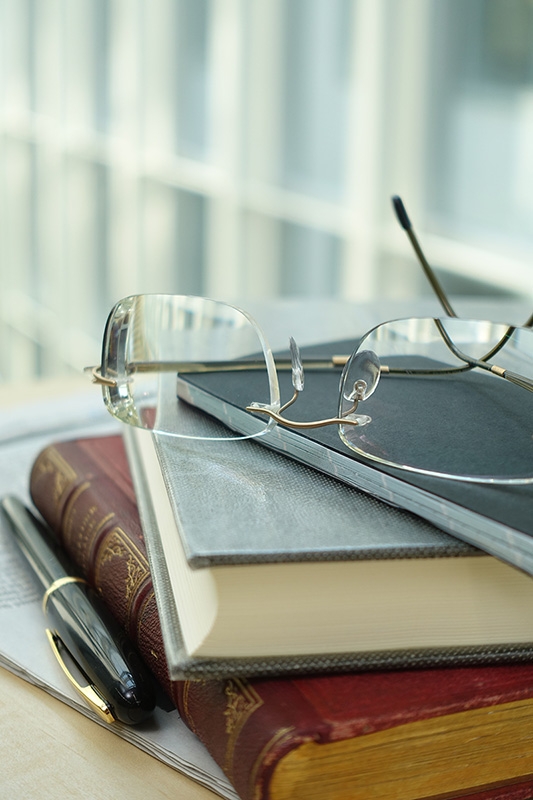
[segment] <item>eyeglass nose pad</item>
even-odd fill
[[[376,353],[370,350],[362,350],[353,359],[349,365],[349,380],[346,381],[346,388],[344,394],[344,398],[349,402],[366,400],[373,394],[379,382],[381,371],[380,361]]]
[[[299,392],[303,391],[304,387],[304,371],[299,348],[293,337],[289,337],[289,342],[291,359],[292,375],[292,383],[295,390]]]

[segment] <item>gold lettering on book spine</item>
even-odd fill
[[[33,468],[36,484],[45,477],[51,479],[46,485],[53,504],[53,514],[62,539],[73,557],[87,572],[90,568],[92,543],[97,539],[100,532],[115,516],[114,511],[101,517],[101,510],[98,505],[93,503],[87,507],[84,503],[79,502],[83,495],[91,490],[92,484],[88,479],[77,485],[80,476],[55,447],[49,446],[37,459]],[[63,508],[64,498],[70,491],[71,493]]]
[[[127,574],[126,578],[125,595],[128,616],[130,615],[132,602],[137,592],[149,573],[147,560],[128,538],[121,528],[116,527],[107,535],[99,552],[95,567],[95,582],[97,586],[101,586],[101,571],[103,567],[115,558],[126,561]]]
[[[182,696],[182,714],[187,720],[187,722],[192,731],[198,736],[199,735],[195,725],[193,717],[190,712],[189,703],[189,698],[191,685],[193,682],[187,680],[184,682]],[[194,682],[195,688],[206,683],[206,679],[199,679]]]
[[[71,495],[65,507],[63,517],[63,535],[65,543],[68,543],[77,553],[77,560],[83,559],[83,568],[88,568],[86,547],[88,526],[86,518],[82,523],[78,518],[80,510],[78,506],[78,501],[82,494],[91,488],[90,482],[84,481]]]
[[[233,776],[234,766],[234,757],[236,742],[244,726],[252,714],[263,705],[263,701],[253,687],[246,681],[235,678],[227,681],[224,690],[227,700],[225,709],[223,713],[226,721],[226,732],[228,736],[224,764],[224,770],[231,780]]]
[[[52,490],[52,497],[55,513],[58,513],[60,501],[64,493],[76,479],[77,475],[75,471],[54,447],[50,446],[41,455],[37,460],[34,467],[34,474],[38,480],[42,479],[45,475],[52,475],[53,479]]]

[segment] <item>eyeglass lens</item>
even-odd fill
[[[347,446],[363,455],[390,465],[441,475],[507,480],[531,476],[533,472],[533,394],[527,384],[533,377],[533,331],[488,322],[451,318],[443,320],[423,319],[401,320],[378,326],[365,337],[359,348],[376,352],[381,364],[381,378],[375,392],[360,407],[372,418],[371,423],[360,427],[341,426],[341,437]],[[355,356],[347,366],[341,391],[340,416],[349,412],[349,389],[357,378],[357,365]],[[522,377],[526,388],[474,364],[481,360]]]

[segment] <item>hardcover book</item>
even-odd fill
[[[525,664],[387,671],[291,678],[170,681],[145,546],[122,438],[114,436],[65,442],[45,449],[35,462],[31,478],[32,499],[89,581],[96,587],[130,635],[178,707],[183,718],[223,768],[243,800],[346,800],[407,800],[467,798],[471,800],[526,800],[533,795],[533,667]]]
[[[531,512],[533,485],[495,485],[446,479],[395,468],[362,457],[344,445],[335,426],[303,430],[277,425],[265,435],[253,439],[256,444],[284,454],[384,501],[415,513],[442,529],[533,575],[533,519]],[[184,401],[201,409],[233,430],[248,435],[257,429],[257,420],[243,407],[261,394],[254,382],[254,372],[244,374],[235,372],[178,377],[178,402]],[[323,419],[335,415],[339,388],[339,373],[331,369],[306,375],[306,388],[298,402],[298,415],[305,420]],[[512,458],[513,442],[497,439],[498,416],[486,419],[484,445],[497,465],[505,444],[505,458]],[[307,361],[332,360],[334,354],[352,352],[355,343],[344,341],[302,349],[302,355]],[[438,424],[434,407],[430,403],[418,411],[423,416],[407,436],[418,437],[428,421]],[[532,451],[529,436],[527,448],[520,447],[520,470],[530,471]],[[279,373],[281,396],[287,398],[292,394],[290,373]],[[521,403],[519,421],[521,430],[528,430],[527,408]],[[468,423],[463,419],[460,426],[468,437]],[[426,434],[426,447],[432,449],[431,436]],[[392,435],[400,435],[391,420]],[[438,451],[431,456],[439,461]],[[476,407],[475,424],[479,425]],[[460,451],[454,457],[460,460]]]
[[[179,441],[123,426],[149,557],[171,678],[292,673],[502,661],[531,657],[533,637],[533,582],[522,573],[454,539],[416,517],[386,505],[292,461],[257,447],[253,442]],[[190,408],[187,425],[199,435],[216,432],[216,423]]]
[[[467,663],[486,658],[505,659],[530,653],[533,636],[533,583],[527,575],[443,533],[421,519],[391,507],[249,441],[219,442],[202,439],[178,440],[125,425],[124,434],[147,545],[171,674],[174,678],[231,674],[244,675]],[[218,425],[193,409],[183,409],[189,430],[199,435],[215,435]]]

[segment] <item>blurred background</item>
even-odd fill
[[[401,194],[431,262],[441,271],[444,283],[453,294],[533,297],[533,0],[55,0],[0,0],[0,382],[61,374],[97,360],[107,312],[120,297],[141,292],[200,294],[243,304],[263,297],[325,297],[364,301],[382,297],[413,298],[428,290],[406,239],[391,214],[390,194]]]

